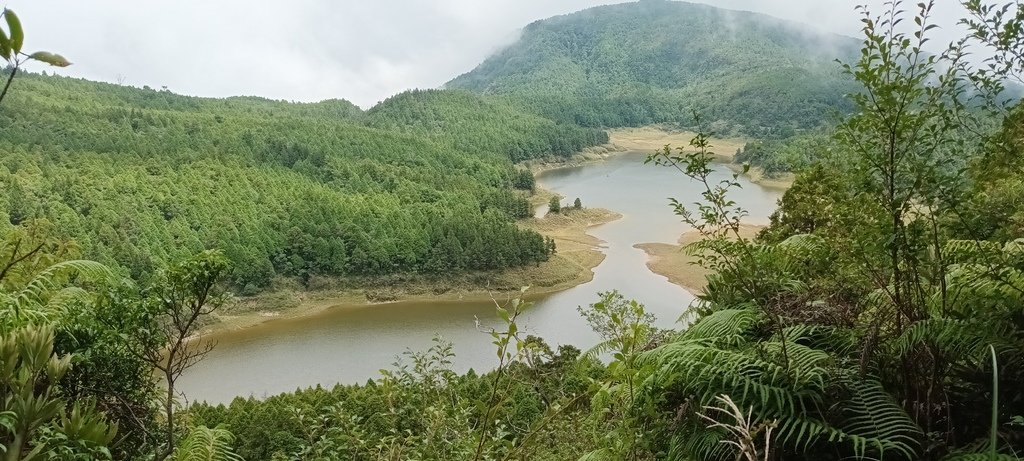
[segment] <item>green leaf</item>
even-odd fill
[[[11,57],[11,42],[4,31],[0,28],[0,57],[2,57],[6,60],[10,61]]]
[[[11,9],[6,9],[4,15],[10,31],[10,45],[14,53],[20,53],[21,51],[24,40],[24,36],[22,26],[19,19]]]
[[[68,67],[71,63],[61,55],[42,51],[32,53],[29,57],[32,59],[58,67]]]

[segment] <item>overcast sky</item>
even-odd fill
[[[6,4],[20,15],[26,31],[26,49],[60,52],[76,64],[59,73],[91,79],[157,88],[164,86],[178,93],[206,96],[254,95],[302,102],[344,97],[365,108],[405,89],[436,87],[469,70],[494,51],[514,40],[520,28],[535,20],[603,4],[623,3],[619,1],[583,0],[294,0],[286,2],[239,0],[6,0]],[[857,36],[860,24],[853,7],[866,2],[880,12],[883,0],[699,0],[705,3],[732,9],[755,11],[812,25],[823,30]],[[942,42],[954,37],[953,26],[960,11],[956,0],[939,0],[935,20],[946,27]],[[31,70],[52,70],[37,63]]]

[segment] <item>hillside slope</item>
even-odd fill
[[[281,274],[305,279],[321,275],[374,275],[401,272],[447,273],[499,269],[544,261],[552,249],[536,232],[520,230],[512,221],[532,213],[528,201],[513,189],[514,183],[524,187],[511,160],[512,148],[495,140],[510,139],[529,148],[515,155],[526,156],[563,152],[567,147],[602,142],[598,130],[560,127],[552,121],[506,108],[502,117],[523,122],[500,125],[495,118],[457,115],[457,125],[440,124],[444,114],[486,113],[492,106],[478,97],[397,98],[368,115],[344,100],[299,104],[248,97],[219,99],[187,97],[167,92],[35,74],[20,74],[0,109],[0,232],[43,217],[59,237],[79,241],[86,257],[109,263],[143,279],[165,261],[208,248],[221,248],[234,263],[234,283],[255,290]],[[476,142],[477,134],[487,132],[486,142]]]
[[[586,126],[631,126],[661,122],[691,123],[694,109],[711,121],[722,120],[745,134],[761,135],[775,131],[819,126],[830,111],[849,109],[843,95],[854,89],[833,60],[854,57],[860,42],[851,38],[808,31],[805,26],[753,13],[730,11],[703,5],[661,0],[645,0],[640,2],[597,7],[532,23],[525,28],[519,41],[487,59],[477,68],[448,82],[447,87],[511,96],[556,119]]]
[[[488,152],[501,154],[516,162],[542,156],[568,157],[584,148],[609,142],[606,132],[590,128],[582,128],[574,124],[560,123],[521,109],[503,101],[460,90],[412,90],[395,95],[367,111],[366,124],[373,127],[398,131],[406,134],[433,139],[453,149],[466,152]]]

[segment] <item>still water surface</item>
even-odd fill
[[[490,302],[441,302],[406,302],[360,307],[339,307],[305,318],[273,321],[239,332],[219,335],[216,350],[179,380],[180,388],[191,401],[227,402],[237,396],[258,398],[316,385],[330,386],[339,383],[359,383],[375,378],[405,350],[426,350],[436,334],[454,344],[456,371],[493,369],[497,361],[490,336],[477,328],[502,327]],[[644,164],[645,154],[630,152],[600,163],[550,171],[538,176],[539,184],[564,196],[569,203],[578,196],[585,206],[606,208],[623,214],[623,219],[592,229],[588,232],[608,243],[602,251],[607,255],[591,282],[540,299],[519,318],[520,331],[542,337],[551,345],[570,344],[585,349],[598,341],[577,311],[577,306],[586,306],[596,301],[598,292],[615,289],[645,304],[658,320],[659,326],[671,328],[693,298],[691,294],[646,268],[647,254],[633,247],[635,243],[656,242],[674,243],[686,228],[667,204],[670,196],[686,203],[699,199],[700,187],[673,169]],[[730,196],[751,213],[746,222],[765,223],[781,193],[740,179],[744,187]],[[732,173],[724,166],[716,166],[716,179],[724,179]]]

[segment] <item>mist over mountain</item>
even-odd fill
[[[722,120],[735,130],[749,134],[765,134],[775,131],[819,126],[830,112],[850,109],[844,95],[853,90],[848,77],[843,76],[835,59],[849,61],[857,52],[860,41],[848,37],[817,32],[803,25],[754,13],[726,10],[698,4],[658,0],[597,7],[529,24],[518,41],[487,59],[475,69],[452,80],[445,86],[513,97],[555,119],[590,126],[624,126],[663,122],[691,123],[693,109],[711,121]]]

